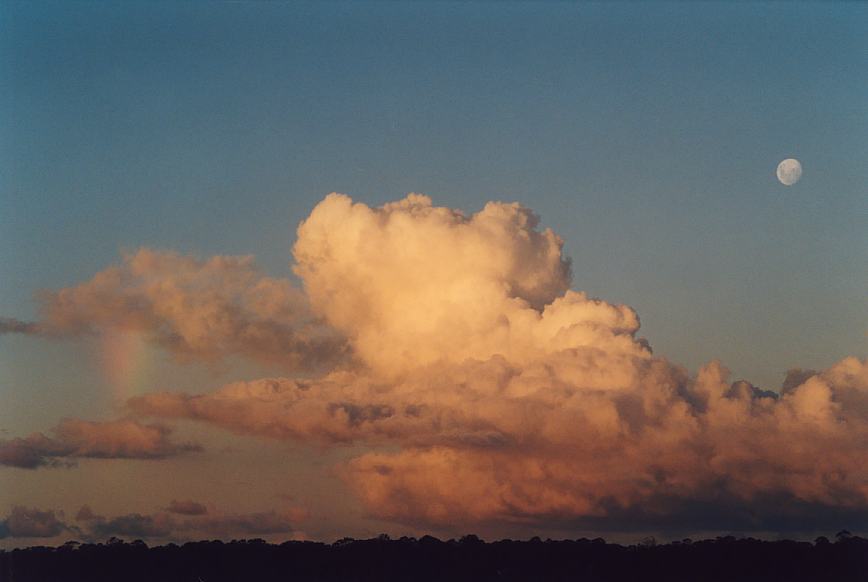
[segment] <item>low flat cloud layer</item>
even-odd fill
[[[868,362],[850,356],[822,371],[791,370],[780,392],[763,391],[745,381],[733,381],[724,365],[714,360],[694,374],[650,350],[635,310],[571,290],[571,269],[557,234],[540,228],[535,213],[519,205],[491,202],[475,215],[437,206],[420,194],[375,209],[332,193],[301,223],[293,253],[304,290],[253,273],[249,260],[220,257],[206,261],[143,250],[82,285],[47,295],[43,327],[71,331],[126,324],[150,331],[158,343],[179,353],[215,357],[236,354],[287,360],[298,370],[327,366],[320,375],[240,381],[206,394],[152,393],[128,401],[131,413],[145,417],[198,420],[241,434],[326,446],[354,443],[364,451],[336,469],[370,515],[415,527],[469,529],[483,525],[615,529],[642,527],[768,530],[795,524],[807,531],[833,515],[864,520],[868,505]],[[132,520],[156,531],[176,519],[167,515]],[[120,531],[126,522],[104,520],[102,526]]]
[[[133,513],[107,517],[94,513],[89,506],[82,506],[76,517],[80,531],[89,539],[102,539],[112,536],[130,539],[134,538],[153,539],[183,539],[206,536],[223,537],[280,534],[293,534],[297,523],[304,518],[303,512],[297,509],[278,511],[274,510],[240,514],[220,512],[206,515],[206,511],[178,511],[174,502],[167,513],[162,511],[149,514]],[[186,506],[194,505],[204,509],[204,504],[187,501]]]
[[[52,538],[68,532],[89,541],[101,541],[111,537],[131,539],[181,540],[202,537],[256,536],[278,534],[290,535],[296,531],[296,524],[305,519],[305,513],[298,509],[277,511],[273,510],[241,514],[220,512],[209,515],[202,513],[191,513],[180,517],[172,512],[159,511],[151,514],[131,513],[108,517],[96,513],[87,505],[81,507],[72,521],[63,521],[63,515],[51,510],[14,506],[6,517],[0,521],[0,538]]]

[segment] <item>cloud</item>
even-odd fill
[[[92,508],[88,505],[85,505],[80,508],[75,517],[76,521],[90,521],[98,518],[99,516],[93,512]]]
[[[248,294],[255,277],[244,260],[220,258],[204,263],[183,257],[145,252],[48,301],[47,320],[60,329],[124,322],[151,330],[168,349],[219,354],[243,351],[235,332],[247,328],[201,315],[226,312],[248,314],[236,320],[271,329],[275,320],[296,334],[293,311],[299,304],[325,337],[344,337],[347,359],[318,376],[240,381],[206,394],[156,393],[129,400],[134,415],[204,421],[237,433],[323,445],[354,443],[363,451],[337,469],[371,515],[419,527],[476,527],[482,524],[536,525],[545,524],[691,524],[708,529],[730,522],[755,531],[783,523],[821,523],[831,515],[866,515],[868,505],[868,362],[847,357],[824,371],[791,371],[780,393],[760,389],[743,380],[733,381],[724,365],[713,360],[694,375],[653,352],[639,333],[640,319],[630,307],[599,300],[570,289],[571,269],[557,234],[539,228],[539,218],[521,205],[491,202],[475,215],[437,206],[420,194],[375,209],[332,193],[301,223],[293,253],[305,292],[302,298],[275,281],[278,309],[255,310]],[[274,341],[262,350],[298,354],[293,344]],[[197,284],[176,284],[177,272],[187,273]]]
[[[302,279],[313,309],[349,338],[356,355],[379,373],[400,373],[432,362],[487,358],[497,354],[523,361],[561,346],[601,343],[608,339],[630,349],[629,335],[639,323],[631,309],[590,300],[582,294],[567,292],[571,267],[561,252],[563,241],[549,229],[539,231],[537,215],[517,204],[488,203],[483,210],[469,217],[458,211],[433,206],[429,197],[411,194],[406,199],[374,209],[334,193],[321,202],[298,228],[298,239],[292,251],[297,262],[295,271]],[[585,325],[560,332],[563,318],[580,317]]]
[[[159,513],[154,515],[143,515],[136,512],[108,519],[98,517],[89,521],[90,535],[99,538],[111,536],[126,538],[165,538],[174,532],[174,522],[168,514]]]
[[[538,228],[537,216],[517,204],[490,203],[474,215],[432,206],[429,198],[417,195],[374,209],[334,193],[321,202],[300,226],[294,254],[312,309],[348,338],[357,366],[310,379],[267,379],[231,384],[209,395],[153,394],[130,400],[130,408],[141,415],[202,420],[239,433],[328,444],[358,442],[370,447],[339,470],[372,515],[421,527],[497,523],[575,522],[642,515],[645,522],[670,522],[704,507],[725,505],[755,516],[745,524],[758,529],[774,521],[783,509],[769,500],[786,499],[815,516],[817,507],[862,510],[868,507],[868,470],[863,462],[868,440],[868,364],[850,357],[823,372],[791,372],[781,395],[732,380],[723,365],[712,361],[693,378],[679,366],[652,354],[647,342],[637,336],[640,321],[633,310],[569,290],[570,270],[559,236]]]
[[[0,539],[9,537],[16,538],[48,538],[58,536],[69,528],[57,518],[54,511],[42,511],[32,508],[15,505],[8,516],[0,522]]]
[[[0,331],[13,331],[57,336],[126,331],[140,332],[182,360],[214,361],[233,355],[242,355],[264,362],[281,364],[291,369],[312,369],[341,360],[345,350],[343,338],[321,325],[310,314],[304,294],[287,280],[262,276],[251,257],[216,256],[204,261],[188,255],[144,249],[124,255],[122,263],[99,272],[91,280],[73,287],[42,292],[40,296],[42,320],[36,325],[9,319],[0,320]]]
[[[0,465],[31,469],[59,464],[63,459],[96,458],[158,459],[201,450],[200,446],[193,443],[175,443],[170,440],[171,429],[161,424],[143,424],[133,420],[126,419],[104,422],[95,422],[69,418],[61,421],[53,430],[54,436],[49,437],[41,433],[35,433],[23,438],[0,440]]]
[[[242,514],[235,514],[207,516],[194,520],[188,520],[179,525],[179,530],[194,532],[201,535],[208,535],[226,538],[231,536],[248,535],[290,534],[294,532],[300,513],[296,510],[279,512],[273,510],[272,511]]]
[[[205,509],[204,505],[193,502],[172,502],[168,512],[157,512],[150,514],[130,513],[112,517],[107,517],[96,514],[87,506],[83,506],[77,515],[77,520],[84,524],[83,534],[90,539],[100,539],[111,536],[129,538],[183,539],[208,536],[223,538],[256,535],[289,534],[295,532],[295,524],[304,519],[305,513],[298,509],[279,511],[274,510],[241,514],[233,513],[219,513],[206,515],[205,511],[195,512],[194,509]],[[188,516],[180,519],[178,514]]]
[[[203,515],[208,512],[207,507],[203,504],[190,500],[172,500],[166,509],[171,513],[194,516],[197,515]]]
[[[19,320],[14,318],[0,317],[0,335],[12,333],[31,334],[39,333],[39,327],[36,323]]]

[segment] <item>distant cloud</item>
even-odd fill
[[[54,336],[126,331],[140,332],[182,360],[200,359],[214,361],[231,355],[243,355],[265,362],[282,364],[290,369],[314,369],[340,360],[344,355],[344,339],[319,323],[310,314],[304,294],[287,280],[262,276],[251,257],[216,256],[205,260],[170,252],[141,249],[134,253],[124,255],[122,264],[105,269],[88,281],[77,286],[40,293],[42,320],[38,323],[28,323],[6,318],[0,320],[0,332],[37,333]]]
[[[29,508],[15,505],[9,515],[0,522],[0,539],[9,537],[14,538],[48,538],[58,536],[69,528],[57,518],[54,511],[43,511],[33,508]]]
[[[99,517],[93,511],[90,506],[85,505],[80,508],[75,517],[76,521],[88,521],[96,519]]]
[[[0,465],[31,469],[59,464],[68,459],[93,458],[159,459],[184,453],[201,450],[201,446],[191,443],[175,443],[170,440],[171,429],[161,424],[144,424],[131,420],[119,420],[104,422],[94,422],[71,418],[62,420],[53,430],[54,436],[50,437],[40,433],[35,433],[23,438],[0,440]]]
[[[203,535],[222,537],[228,537],[238,535],[292,534],[301,514],[297,511],[288,511],[282,512],[268,511],[264,512],[241,514],[233,514],[206,516],[192,520],[183,521],[178,527],[178,531],[188,531]]]
[[[207,507],[203,504],[190,500],[172,500],[166,509],[171,513],[186,515],[203,515],[208,512]]]
[[[168,514],[142,515],[137,512],[108,519],[99,517],[89,520],[90,535],[100,538],[112,536],[127,538],[166,538],[174,531],[174,522]]]
[[[31,322],[27,322],[13,318],[4,317],[0,317],[0,335],[13,333],[28,334],[33,334],[39,332],[39,326],[35,323]]]
[[[87,538],[98,539],[113,536],[124,538],[186,539],[192,537],[214,537],[225,538],[255,535],[288,534],[295,532],[295,524],[305,518],[305,513],[297,509],[285,511],[269,511],[240,514],[228,513],[204,514],[207,512],[193,513],[180,511],[158,512],[150,514],[131,513],[112,517],[107,517],[96,514],[87,506],[83,506],[77,515],[77,520],[83,524],[82,532]],[[203,510],[205,506],[192,502],[179,503],[176,508],[190,509],[193,503]],[[180,519],[178,514],[188,516]]]

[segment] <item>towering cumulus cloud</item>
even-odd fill
[[[868,491],[868,364],[850,357],[823,372],[792,372],[780,393],[760,390],[746,382],[731,382],[723,365],[712,361],[694,375],[654,354],[638,335],[639,319],[631,308],[594,299],[570,289],[570,265],[562,253],[562,240],[550,230],[539,230],[536,215],[517,204],[490,203],[474,215],[435,206],[421,194],[374,209],[334,193],[321,202],[299,228],[293,256],[314,316],[348,344],[348,359],[316,379],[275,378],[236,383],[209,394],[152,394],[129,401],[138,414],[205,421],[235,432],[328,445],[354,441],[366,450],[338,470],[373,515],[414,525],[465,528],[486,524],[559,524],[565,527],[690,524],[697,528],[808,528],[832,515],[867,515]],[[163,291],[146,292],[145,322],[156,312],[175,333],[165,335],[164,344],[206,350],[236,341],[231,324],[186,328],[181,303],[159,301]],[[181,258],[147,254],[79,289],[109,288],[111,297],[130,286],[115,281],[139,272],[135,264],[168,261],[197,273],[206,266]],[[87,313],[86,321],[103,321],[102,307],[67,309],[68,305],[88,305],[75,289],[54,297],[48,321],[67,322],[52,313]],[[292,309],[249,309],[266,331]],[[134,276],[135,297],[151,287]],[[278,343],[274,350],[295,350]]]
[[[11,319],[0,320],[0,331],[55,335],[123,331],[141,332],[182,359],[215,359],[238,354],[265,361],[283,363],[292,368],[306,366],[314,368],[338,360],[342,353],[342,339],[320,325],[311,317],[304,295],[288,281],[264,276],[256,269],[252,257],[217,256],[205,261],[171,252],[142,249],[135,253],[124,255],[122,264],[105,269],[86,283],[52,292],[44,292],[41,297],[43,321],[35,325]]]
[[[630,333],[639,325],[631,310],[586,301],[583,295],[570,294],[551,304],[569,288],[569,264],[561,255],[562,241],[550,230],[536,231],[537,216],[516,204],[491,203],[470,218],[455,210],[433,207],[428,197],[411,194],[406,199],[375,210],[335,193],[326,198],[300,227],[294,253],[300,275],[313,305],[334,326],[348,335],[358,356],[379,373],[402,372],[435,362],[455,362],[501,354],[524,361],[540,352],[573,342],[575,338],[556,337],[560,319],[575,311],[601,322],[618,322],[613,327]],[[588,328],[583,335],[588,342],[596,333]]]

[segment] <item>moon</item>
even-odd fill
[[[790,186],[799,181],[802,175],[802,165],[797,159],[791,158],[782,160],[777,167],[776,174],[779,181],[786,186]]]

